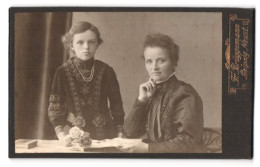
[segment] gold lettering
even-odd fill
[[[241,75],[245,77],[245,80],[247,80],[247,70],[248,69],[244,68],[240,70]]]
[[[241,43],[242,47],[244,47],[247,51],[248,49],[248,27],[243,27],[241,28],[242,30],[242,38]]]
[[[231,63],[231,69],[234,71],[239,71],[239,64],[235,63]]]
[[[243,25],[248,25],[249,24],[249,20],[245,20],[241,23],[243,23]]]
[[[245,58],[248,59],[249,58],[249,54],[247,52],[243,51],[243,56],[245,60]]]
[[[234,74],[231,70],[231,81],[236,82],[237,82],[237,87],[239,84],[239,75],[238,77],[235,72]]]
[[[242,54],[243,58],[243,67],[240,71],[240,74],[245,77],[245,80],[247,80],[248,76],[248,71],[249,67],[248,62],[249,54],[247,52],[243,51],[243,56]]]

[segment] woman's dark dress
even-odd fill
[[[188,153],[193,152],[200,152],[200,148],[202,140],[203,116],[203,107],[201,98],[192,86],[183,82],[178,80],[174,75],[169,80],[164,83],[157,85],[157,89],[155,93],[149,101],[145,103],[141,102],[137,99],[131,112],[125,122],[124,129],[127,137],[137,138],[147,132],[148,140],[149,152],[159,152],[163,153],[170,152]]]

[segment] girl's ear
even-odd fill
[[[72,45],[70,45],[70,48],[73,52],[74,50],[74,49]]]
[[[72,45],[69,46],[71,53],[75,54],[75,51]]]

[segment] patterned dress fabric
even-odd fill
[[[86,124],[83,130],[89,132],[91,136],[90,137],[94,139],[103,139],[116,137],[117,132],[122,131],[122,126],[124,122],[124,114],[119,86],[116,75],[113,68],[101,61],[92,59],[85,61],[83,61],[75,57],[73,57],[57,69],[54,78],[51,92],[49,100],[49,107],[48,112],[49,118],[56,130],[56,132],[67,126],[71,127],[74,120],[78,117],[83,117],[86,122]],[[85,79],[90,77],[93,71],[93,78],[89,81]]]

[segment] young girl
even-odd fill
[[[68,132],[71,127],[80,124],[84,131],[90,133],[90,137],[93,139],[101,139],[119,137],[122,135],[122,127],[124,120],[124,113],[122,105],[122,101],[120,93],[119,86],[116,75],[112,67],[101,61],[95,59],[95,53],[102,41],[99,30],[95,26],[88,22],[82,21],[73,25],[69,32],[64,35],[63,40],[64,47],[71,50],[74,56],[56,70],[53,82],[49,103],[48,115],[51,122],[54,126],[57,137],[62,140]]]

